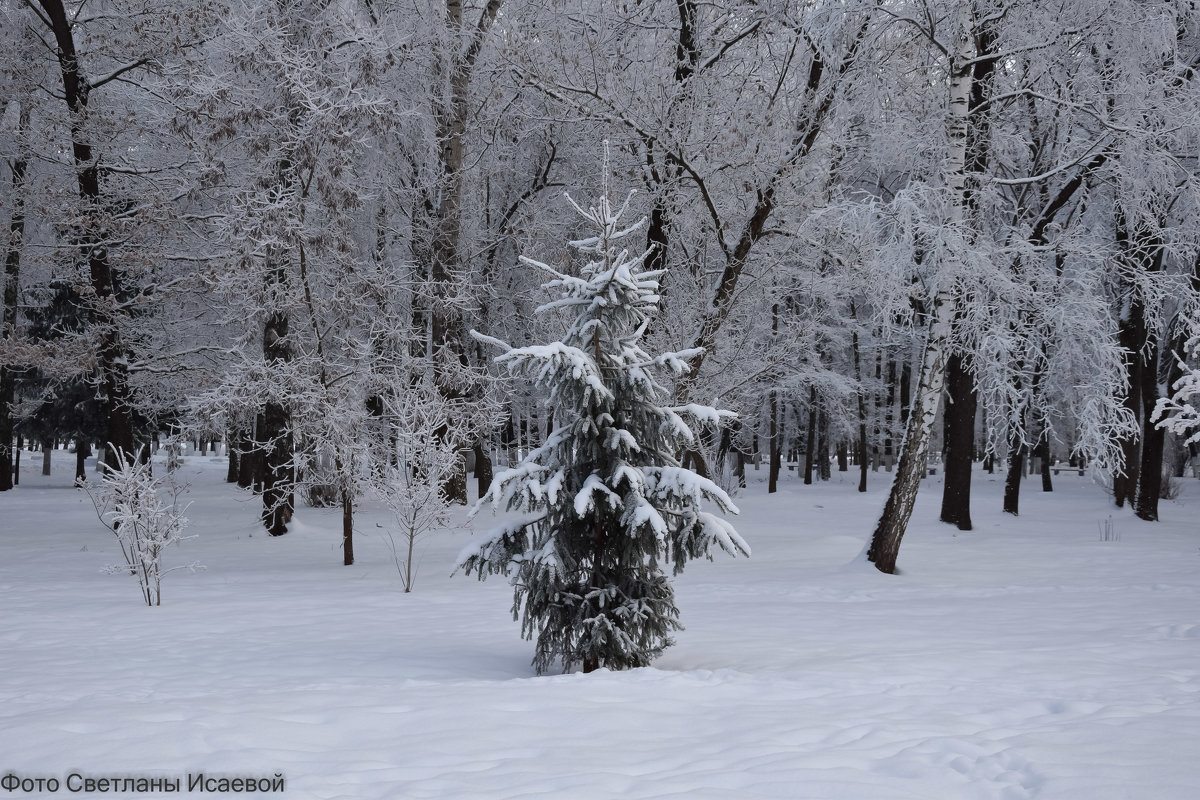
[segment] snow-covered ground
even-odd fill
[[[66,776],[176,778],[201,773],[208,777],[286,775],[286,796],[298,798],[743,798],[1192,800],[1200,793],[1200,481],[1188,479],[1181,500],[1164,503],[1158,525],[1113,508],[1091,480],[1064,472],[1048,496],[1033,479],[1024,486],[1020,519],[1000,513],[1000,476],[976,475],[975,532],[961,533],[936,521],[941,479],[931,478],[900,553],[900,576],[884,576],[858,559],[890,477],[880,471],[866,497],[856,493],[853,472],[809,488],[789,472],[779,495],[767,496],[758,471],[741,497],[737,527],[754,549],[753,559],[695,563],[676,581],[685,630],[653,669],[535,677],[528,664],[533,651],[509,616],[511,593],[502,578],[482,583],[448,573],[470,531],[441,532],[418,544],[420,567],[414,594],[404,594],[378,514],[368,507],[360,518],[355,567],[340,566],[339,512],[301,508],[291,534],[274,540],[262,533],[251,496],[223,483],[224,460],[192,455],[186,461],[193,538],[167,555],[172,564],[201,561],[206,571],[167,575],[161,608],[142,606],[134,578],[100,571],[121,559],[114,539],[98,524],[87,496],[70,487],[74,456],[57,452],[54,476],[39,476],[40,457],[25,453],[21,487],[0,499],[0,771],[21,778],[56,778],[67,796]],[[1111,513],[1116,541],[1102,541],[1101,527]]]

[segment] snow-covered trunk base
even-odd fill
[[[928,337],[924,352],[920,380],[912,411],[907,420],[905,440],[890,492],[866,556],[882,572],[894,575],[899,548],[913,510],[922,476],[925,470],[929,441],[945,382],[949,339],[954,305],[950,292],[942,290],[934,298]]]

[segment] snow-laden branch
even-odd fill
[[[144,57],[120,66],[103,75],[89,81],[89,88],[93,90],[99,88],[119,78],[127,73],[156,63],[155,59],[148,57]]]
[[[1083,151],[1080,155],[1039,174],[1022,178],[1012,178],[1008,179],[989,176],[981,178],[989,183],[1004,186],[1020,186],[1041,183],[1074,167],[1095,156],[1097,151],[1103,148],[1110,140],[1110,134],[1103,134]]]

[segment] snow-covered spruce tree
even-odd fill
[[[681,629],[672,586],[663,566],[669,561],[678,575],[688,559],[709,555],[714,543],[732,555],[749,555],[749,547],[728,522],[700,508],[706,499],[724,512],[738,513],[731,499],[714,483],[680,467],[674,455],[693,443],[693,434],[681,414],[714,422],[730,413],[695,405],[673,408],[660,405],[670,392],[654,378],[657,372],[681,376],[692,351],[649,356],[639,345],[658,302],[659,271],[644,271],[646,253],[631,259],[617,242],[644,227],[645,219],[622,230],[619,221],[629,202],[614,211],[605,194],[597,207],[585,211],[567,196],[574,208],[598,230],[596,236],[570,244],[593,258],[576,278],[522,256],[521,260],[552,275],[545,288],[562,292],[560,298],[540,307],[539,314],[565,308],[577,314],[562,341],[517,348],[473,332],[476,337],[506,351],[495,360],[547,389],[555,426],[550,436],[517,466],[498,475],[476,510],[487,501],[520,515],[461,553],[457,568],[483,579],[489,574],[510,573],[514,592],[513,612],[527,638],[537,637],[533,664],[540,675],[560,661],[564,671],[579,663],[585,672],[646,666],[672,643],[671,632]]]

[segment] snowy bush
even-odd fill
[[[161,583],[164,575],[176,569],[196,570],[200,566],[196,563],[165,570],[161,560],[164,550],[171,545],[192,537],[182,535],[189,523],[178,501],[186,488],[172,481],[164,482],[153,477],[149,462],[141,463],[118,448],[116,468],[105,468],[98,486],[89,484],[86,488],[102,524],[116,537],[125,561],[125,565],[112,565],[106,570],[113,573],[129,573],[137,576],[144,601],[150,606],[161,605]]]
[[[1193,334],[1186,343],[1185,350],[1192,358],[1191,362],[1180,360],[1181,377],[1171,387],[1172,395],[1158,400],[1152,416],[1158,426],[1179,436],[1183,445],[1190,445],[1200,442],[1200,369],[1194,366],[1196,357],[1200,356],[1200,317],[1188,321]]]
[[[564,309],[575,315],[563,340],[515,349],[491,337],[475,336],[504,350],[495,360],[547,390],[555,427],[545,441],[514,468],[499,474],[476,510],[486,501],[518,515],[460,554],[457,568],[483,579],[490,574],[510,574],[514,592],[513,612],[527,638],[537,637],[533,664],[540,674],[559,661],[565,671],[580,663],[585,671],[646,666],[671,643],[670,633],[680,629],[672,586],[663,568],[669,562],[677,574],[689,559],[708,555],[714,544],[731,554],[749,555],[749,548],[728,522],[700,508],[707,499],[724,512],[738,512],[728,495],[713,482],[680,467],[674,455],[696,442],[685,416],[711,425],[733,415],[697,405],[674,409],[661,404],[670,395],[654,375],[681,376],[693,351],[649,356],[639,345],[658,302],[659,271],[642,270],[648,252],[632,259],[616,248],[619,240],[641,229],[645,219],[623,230],[618,222],[628,203],[614,212],[605,195],[596,209],[575,208],[597,231],[595,236],[571,244],[593,258],[576,278],[524,257],[520,260],[552,275],[545,288],[560,291],[560,298],[540,307],[539,314]]]

